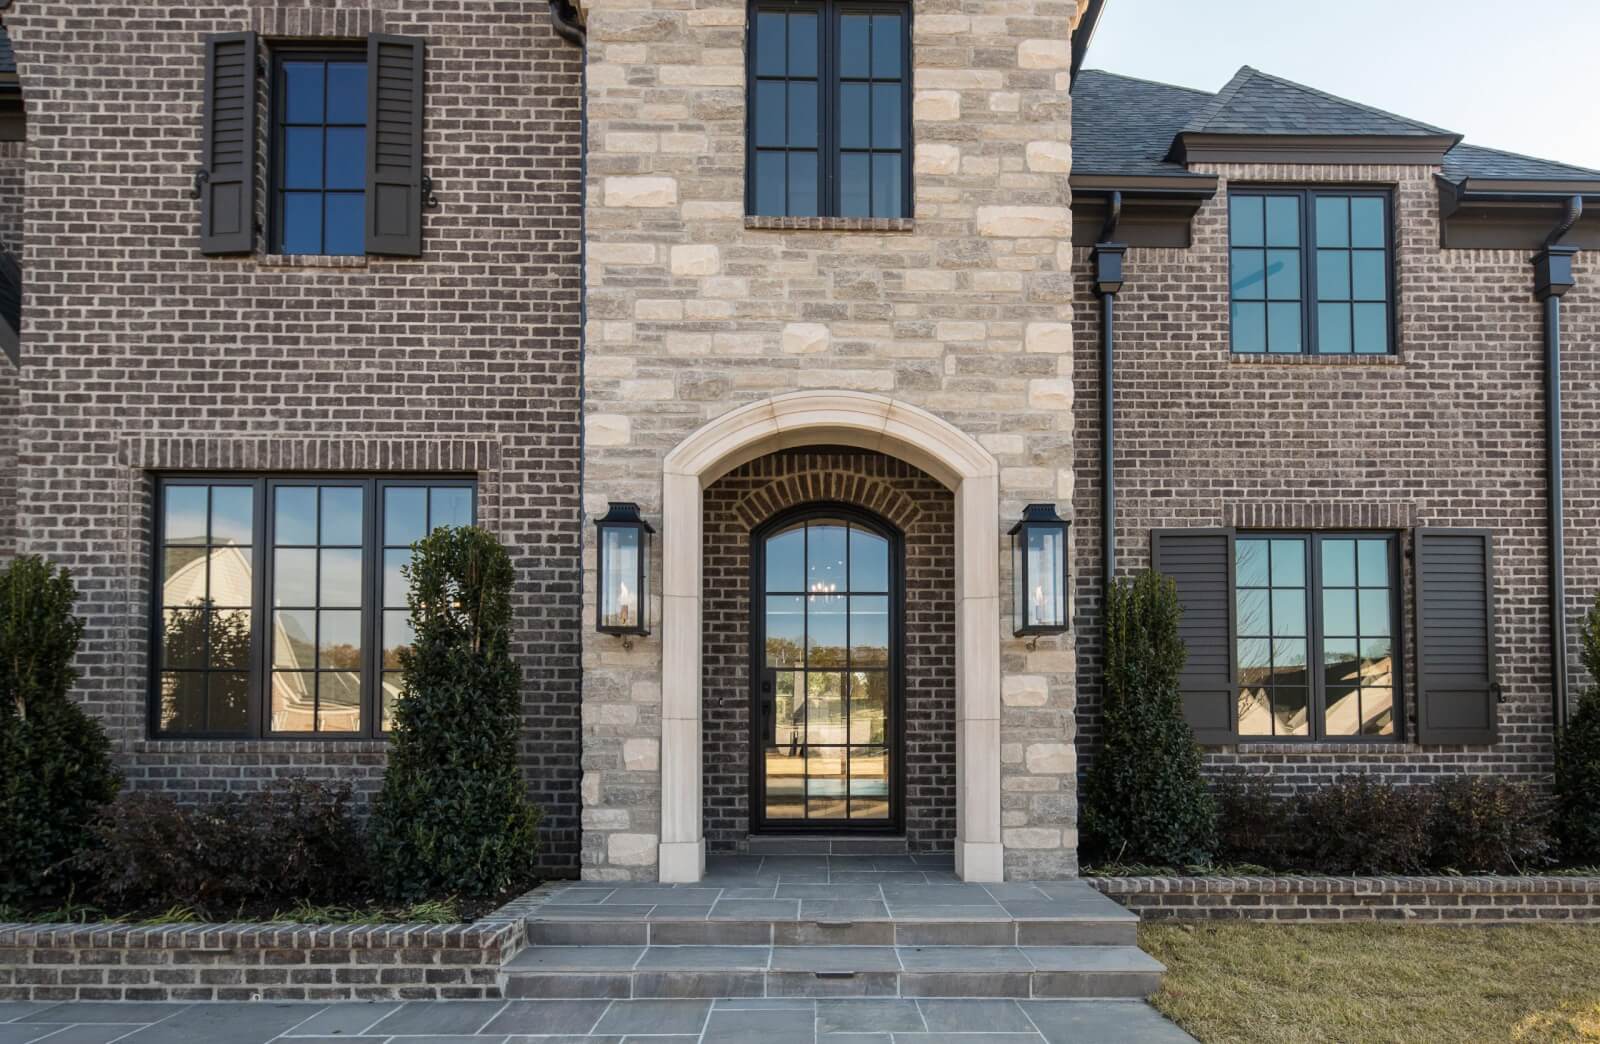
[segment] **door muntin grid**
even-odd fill
[[[816,824],[888,827],[896,820],[895,655],[899,626],[897,545],[890,535],[857,519],[828,514],[798,520],[759,539],[756,579],[757,669],[758,823],[773,826]]]

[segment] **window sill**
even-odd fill
[[[161,738],[136,740],[129,744],[129,752],[140,754],[235,754],[239,753],[258,754],[276,753],[293,754],[336,753],[385,753],[390,741],[357,736],[345,739],[322,736],[303,739],[267,738],[205,739]]]
[[[1309,366],[1356,367],[1373,366],[1382,367],[1403,365],[1403,359],[1399,354],[1376,355],[1337,355],[1240,353],[1229,351],[1229,364],[1246,365],[1288,365]]]
[[[748,230],[842,232],[889,233],[909,233],[914,231],[914,218],[808,217],[785,217],[746,215],[743,226]]]
[[[368,258],[364,255],[304,255],[262,254],[257,256],[258,262],[264,267],[301,268],[362,268],[367,266]]]
[[[1242,741],[1234,744],[1222,745],[1210,749],[1231,751],[1238,754],[1263,755],[1408,755],[1420,753],[1423,749],[1419,744],[1393,741],[1362,741],[1339,742],[1335,741],[1283,742]]]

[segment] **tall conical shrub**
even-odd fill
[[[513,569],[505,549],[486,531],[473,527],[438,529],[415,545],[412,563],[406,571],[415,643],[401,654],[404,690],[394,710],[393,737],[387,770],[371,823],[375,869],[388,896],[403,902],[448,895],[483,898],[498,896],[531,880],[540,812],[529,800],[516,758],[520,731],[520,671],[509,653]]]
[[[1216,850],[1216,809],[1202,777],[1200,752],[1182,712],[1178,676],[1188,655],[1177,630],[1181,611],[1173,581],[1150,570],[1132,580],[1120,579],[1108,590],[1105,609],[1105,652],[1102,744],[1086,773],[1080,829],[1090,860],[1175,866],[1208,863]]]
[[[36,908],[53,905],[68,895],[75,883],[74,858],[89,839],[89,827],[98,808],[114,799],[120,781],[110,759],[110,744],[100,724],[80,709],[69,693],[78,676],[73,664],[83,634],[83,621],[72,614],[77,595],[69,574],[34,556],[22,556],[0,570],[0,904]]]
[[[1582,661],[1590,677],[1590,682],[1560,737],[1556,759],[1556,809],[1554,828],[1560,842],[1563,861],[1570,864],[1584,866],[1600,865],[1600,596],[1587,613],[1580,635]]]

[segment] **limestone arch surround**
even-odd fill
[[[841,446],[882,452],[922,469],[955,493],[957,810],[956,871],[965,881],[1003,880],[1000,802],[1000,711],[999,470],[996,461],[976,440],[928,411],[888,397],[849,391],[804,391],[775,396],[739,407],[703,425],[668,453],[663,463],[662,558],[662,667],[661,826],[658,871],[663,882],[695,882],[703,876],[701,709],[701,577],[703,490],[721,476],[752,459],[777,450],[817,446]]]

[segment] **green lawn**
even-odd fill
[[[1158,1008],[1203,1042],[1385,1044],[1600,1041],[1600,925],[1476,927],[1388,925],[1284,926],[1262,924],[1142,925],[1139,943],[1169,968],[1162,991],[1152,999]]]

